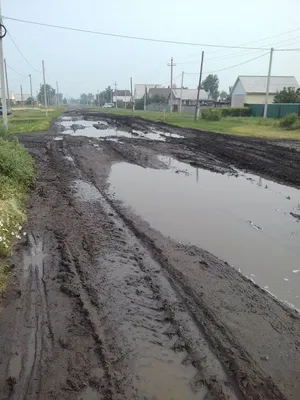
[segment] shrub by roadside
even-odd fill
[[[221,113],[222,117],[228,117],[226,116],[237,117],[249,117],[251,114],[251,109],[248,107],[223,107],[225,108],[221,108]]]
[[[206,120],[213,121],[217,121],[221,120],[222,115],[220,109],[215,109],[211,108],[209,109],[205,109],[201,110],[201,118]]]
[[[290,114],[288,114],[280,120],[279,126],[283,128],[292,128],[294,125],[294,129],[297,129],[297,125],[299,129],[299,124],[297,124],[298,116],[297,118],[297,114],[293,113]]]
[[[21,226],[25,219],[25,215],[24,211],[26,199],[26,195],[30,186],[34,183],[35,174],[33,161],[23,146],[15,141],[0,138],[0,293],[5,287],[8,275],[6,263],[11,251],[14,240],[18,239],[20,234]]]

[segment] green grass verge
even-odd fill
[[[8,134],[17,134],[30,132],[34,132],[45,131],[49,129],[51,121],[63,113],[64,109],[62,106],[60,109],[54,108],[49,110],[47,118],[45,115],[45,111],[42,109],[32,109],[28,108],[21,110],[12,110],[12,114],[8,118]]]
[[[147,119],[155,121],[163,121],[167,123],[186,128],[191,128],[218,133],[227,133],[242,136],[251,136],[276,139],[296,139],[300,140],[300,129],[294,130],[288,130],[279,127],[279,120],[273,119],[266,119],[255,117],[225,117],[218,121],[211,121],[200,119],[198,121],[194,121],[194,115],[190,114],[168,113],[164,116],[163,112],[139,111],[132,112],[131,110],[119,109],[106,109],[92,108],[95,110],[101,111],[113,114],[126,115],[135,115]]]
[[[8,267],[8,263],[14,241],[19,238],[21,227],[25,220],[25,208],[28,190],[30,186],[34,184],[35,174],[33,160],[22,145],[15,141],[8,140],[0,137],[0,292],[4,290],[6,285],[9,273]]]

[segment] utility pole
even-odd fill
[[[182,71],[181,87],[180,100],[180,104],[179,111],[181,114],[182,108],[182,102],[183,86],[184,76],[184,72]]]
[[[200,68],[199,81],[198,86],[197,97],[195,111],[195,116],[194,120],[197,121],[199,116],[199,109],[200,111],[199,104],[200,93],[202,78],[203,65],[204,57],[204,51],[202,51],[201,62]]]
[[[269,67],[268,72],[267,84],[266,93],[264,108],[264,118],[267,118],[268,101],[269,95],[270,81],[272,66],[273,56],[274,48],[271,48],[270,53]]]
[[[44,87],[44,95],[45,111],[46,117],[48,117],[48,109],[47,100],[46,87],[45,70],[44,64],[44,60],[43,59],[42,64],[43,77]]]
[[[10,106],[10,96],[8,82],[8,77],[7,70],[6,59],[4,59],[5,76],[6,81],[6,85],[7,97],[8,103]]]
[[[147,86],[145,83],[145,87],[144,100],[144,111],[146,111],[147,97]]]
[[[2,27],[3,19],[2,21],[1,4],[0,2],[0,67],[1,87],[1,94],[2,108],[2,112],[3,124],[5,132],[8,130],[7,108],[6,95],[6,91],[4,73],[4,67],[3,46],[3,39],[6,33],[6,32]]]
[[[57,96],[57,106],[60,107],[60,104],[59,91],[58,81],[56,81]]]
[[[171,67],[171,85],[170,102],[170,111],[172,114],[173,108],[173,67],[177,65],[173,63],[173,57],[171,57],[171,63],[170,63],[167,65]]]
[[[132,106],[132,111],[136,110],[135,109],[134,97],[133,90],[133,85],[132,78],[131,76],[130,81],[131,92]]]
[[[29,74],[30,86],[31,99],[32,109],[34,106],[34,102],[32,88],[32,78],[31,74]]]
[[[20,85],[21,100],[21,102],[22,107],[24,107],[23,94],[23,92],[22,85]]]
[[[117,85],[116,80],[114,84],[115,88],[115,102],[116,100],[115,106],[117,109]]]

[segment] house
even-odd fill
[[[149,89],[148,96],[150,98],[155,96],[159,96],[165,98],[167,103],[169,97],[171,92],[171,88],[167,88],[161,87],[160,88],[156,87],[157,88],[153,88]]]
[[[267,76],[238,76],[238,77],[232,89],[231,94],[231,107],[241,107],[245,104],[264,104],[265,100],[267,84]],[[289,87],[298,88],[299,84],[294,76],[271,76],[270,79],[269,95],[268,102],[273,104],[274,97],[277,93],[279,91],[283,90],[284,87]]]
[[[153,88],[159,88],[163,87],[162,85],[158,84],[136,84],[135,87],[134,95],[134,99],[142,99],[145,93],[146,90],[147,92],[148,94],[149,92],[149,90]]]
[[[12,92],[13,98],[10,99],[11,100],[13,104],[17,105],[21,105],[22,103],[22,98],[21,94],[17,93],[13,94]],[[27,94],[23,93],[23,103],[25,104],[27,99],[32,96],[29,95],[31,94]],[[12,100],[13,99],[13,102]]]
[[[113,91],[113,103],[115,103],[118,101],[120,101],[126,103],[130,103],[132,102],[132,98],[131,93],[129,90],[115,90],[117,91]]]
[[[173,98],[173,111],[179,111],[180,105],[180,98],[182,102],[182,111],[187,112],[191,108],[196,106],[197,96],[198,89],[174,89],[172,90]],[[199,95],[199,104],[205,104],[208,100],[208,93],[201,89]],[[170,101],[171,95],[170,93],[169,100],[169,104],[170,106]]]
[[[10,102],[10,103],[14,104],[15,102],[15,97],[13,92],[10,92],[9,98]],[[0,99],[1,101],[1,96],[2,96],[1,92],[1,88],[0,91]],[[6,92],[6,97],[8,101],[8,97]]]

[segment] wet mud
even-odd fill
[[[34,158],[37,170],[37,182],[28,205],[28,219],[21,242],[15,245],[13,255],[13,272],[9,287],[1,298],[0,325],[0,400],[34,399],[90,400],[97,399],[141,399],[145,400],[198,399],[299,399],[300,350],[300,315],[250,280],[215,254],[219,248],[207,248],[213,241],[210,223],[223,217],[219,201],[209,204],[208,192],[222,186],[222,193],[213,197],[229,205],[223,214],[227,218],[233,197],[225,197],[229,179],[236,186],[241,179],[244,194],[234,189],[236,210],[243,196],[257,198],[257,207],[250,204],[251,215],[246,216],[247,203],[242,209],[243,229],[249,231],[251,236],[265,234],[267,225],[259,217],[261,203],[279,204],[280,211],[275,211],[284,231],[294,224],[296,233],[299,224],[291,212],[297,214],[297,178],[291,170],[299,167],[299,155],[295,149],[285,155],[286,145],[262,142],[256,148],[253,141],[235,139],[237,151],[217,135],[208,149],[208,136],[203,132],[203,141],[192,132],[138,120],[78,111],[68,112],[46,135],[25,135],[19,138]],[[176,220],[176,205],[180,201],[190,206],[189,198],[196,197],[200,203],[201,197],[205,199],[203,206],[211,211],[207,214],[190,211],[197,223],[193,234],[198,240],[190,240],[189,224],[184,228],[183,221]],[[252,176],[238,170],[244,161],[246,170],[295,187],[280,187],[276,183],[262,181],[269,191]],[[170,231],[164,230],[169,223],[159,226],[144,213],[156,202],[153,213],[157,221],[169,218],[175,222]],[[299,269],[288,259],[295,281],[300,278]],[[264,159],[258,156],[264,145],[269,151]],[[175,185],[182,187],[187,197],[180,197]],[[170,207],[159,213],[159,205],[168,202]],[[237,231],[239,218],[227,229]],[[280,169],[277,156],[281,147],[283,152]],[[206,227],[207,235],[199,228],[201,222]],[[145,192],[137,204],[131,202]],[[184,230],[186,238],[175,235]],[[218,240],[227,233],[220,230]],[[108,125],[97,129],[93,124]],[[228,234],[223,243],[231,240]],[[128,192],[120,192],[128,185]],[[272,219],[273,211],[265,219]],[[144,177],[149,171],[151,179]],[[138,209],[140,203],[146,208]]]

